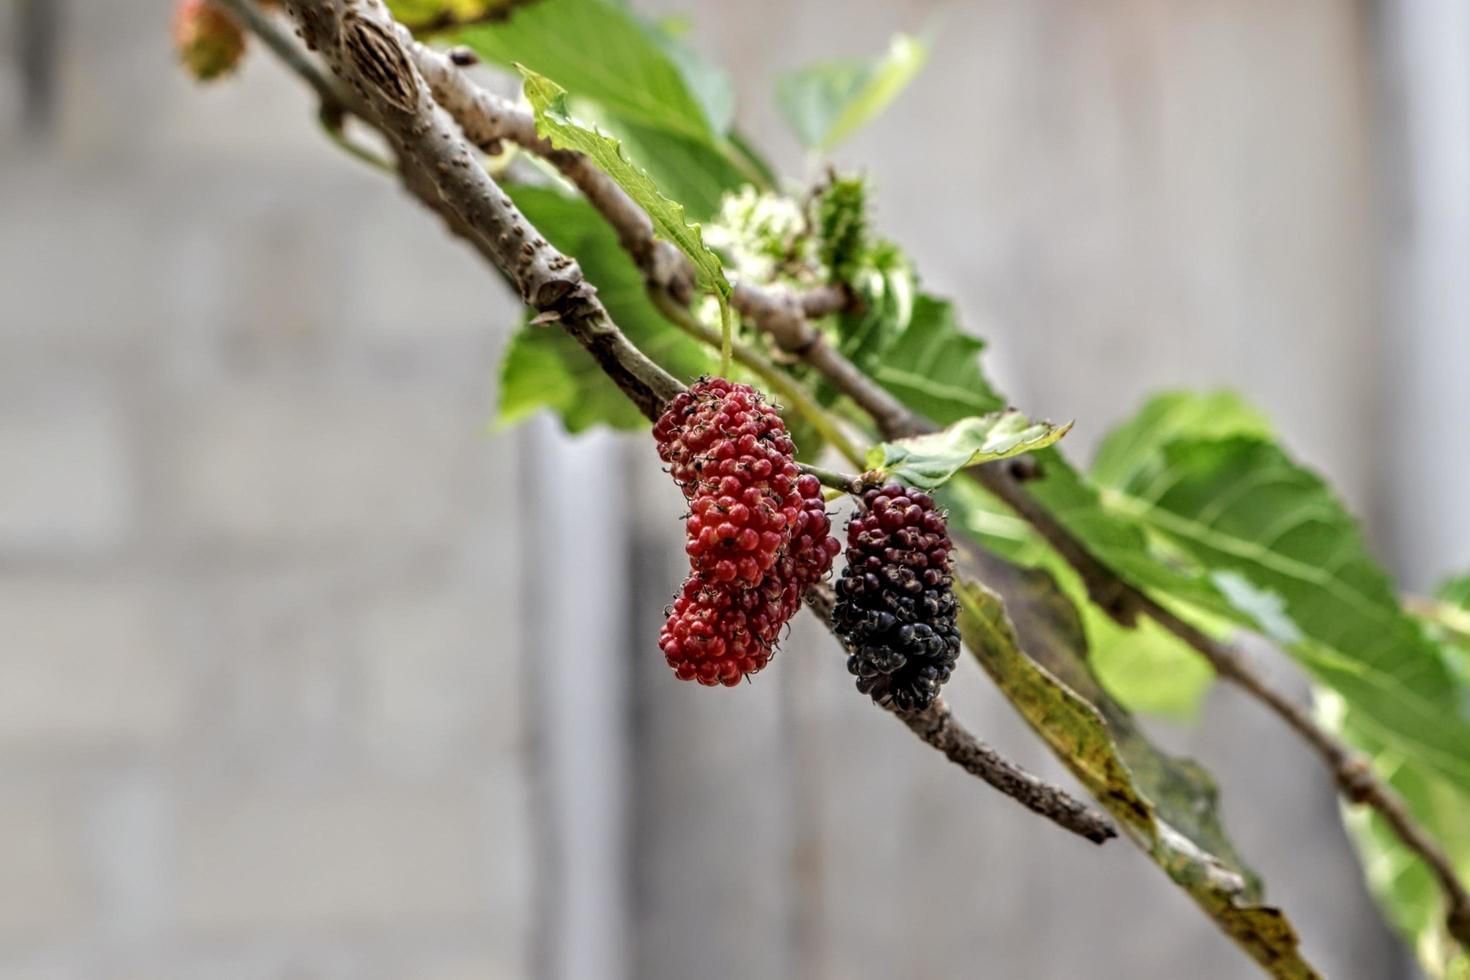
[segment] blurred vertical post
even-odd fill
[[[626,695],[625,658],[620,655],[626,634],[624,501],[620,444],[604,432],[569,440],[549,418],[537,418],[523,441],[532,482],[528,522],[522,529],[523,565],[529,576],[528,631],[533,640],[527,669],[536,743],[534,769],[540,817],[536,973],[547,980],[623,980],[627,966]]]
[[[1385,339],[1393,367],[1389,427],[1381,445],[1387,455],[1380,473],[1388,494],[1396,570],[1406,588],[1423,590],[1448,573],[1470,569],[1470,451],[1465,426],[1470,417],[1470,5],[1460,0],[1391,0],[1382,9],[1390,100],[1388,118],[1399,120],[1393,150],[1388,156],[1395,211],[1389,238],[1394,300]]]
[[[60,30],[62,0],[16,0],[16,29],[13,34],[16,62],[20,75],[23,121],[28,131],[39,132],[45,129],[51,118],[55,94],[56,60]]]

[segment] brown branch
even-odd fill
[[[454,118],[468,139],[482,149],[497,153],[501,141],[509,141],[549,161],[575,186],[612,226],[622,245],[651,283],[687,305],[694,293],[694,269],[677,246],[656,237],[652,222],[644,210],[615,182],[580,152],[554,149],[550,141],[538,135],[532,112],[478,86],[452,57],[415,40],[404,31],[404,43],[438,103]]]
[[[1026,473],[1015,462],[1000,461],[973,468],[969,473],[1025,520],[1078,572],[1093,602],[1125,626],[1133,626],[1141,612],[1209,659],[1219,675],[1256,697],[1310,744],[1329,765],[1346,799],[1372,807],[1393,826],[1404,842],[1430,865],[1447,895],[1451,933],[1470,948],[1470,901],[1445,854],[1413,820],[1400,798],[1373,773],[1368,763],[1296,705],[1269,687],[1238,651],[1199,632],[1108,568],[1021,486]],[[578,154],[558,151],[536,136],[532,115],[490,95],[473,84],[449,58],[411,40],[416,61],[435,87],[435,94],[474,140],[510,139],[553,162],[588,198],[617,231],[620,240],[654,285],[675,292],[670,283],[693,282],[684,257],[678,253],[660,263],[650,222],[641,209],[608,178]],[[831,345],[809,320],[846,308],[852,298],[841,286],[820,287],[805,294],[738,283],[731,298],[734,306],[785,352],[808,363],[872,417],[885,438],[899,438],[934,431],[934,425],[885,391]],[[671,280],[669,270],[683,267],[688,278]]]
[[[1238,686],[1267,707],[1317,751],[1332,773],[1346,800],[1375,809],[1394,829],[1402,841],[1430,867],[1446,895],[1448,931],[1470,950],[1470,896],[1458,880],[1453,863],[1427,832],[1417,824],[1401,798],[1373,771],[1369,762],[1313,719],[1306,710],[1273,689],[1236,648],[1213,639],[1180,618],[1102,563],[1049,511],[1024,490],[1023,482],[1034,475],[1014,461],[995,461],[965,471],[1031,525],[1080,576],[1092,600],[1125,626],[1133,626],[1142,613],[1209,660],[1220,677]],[[735,302],[779,347],[805,360],[869,414],[885,438],[900,438],[934,431],[937,427],[896,400],[823,340],[823,336],[802,315],[797,297],[771,293],[742,295],[737,286]]]
[[[1037,813],[1099,844],[1115,836],[1117,831],[1103,814],[1085,805],[1061,790],[1008,761],[988,745],[978,740],[955,721],[943,698],[936,698],[929,708],[915,712],[894,712],[921,739],[944,754],[949,760]]]
[[[399,150],[402,180],[411,192],[447,221],[449,228],[479,250],[547,322],[556,321],[580,342],[643,413],[653,419],[683,386],[637,350],[610,319],[575,263],[546,242],[472,156],[471,150],[440,115],[392,20],[377,0],[285,0],[309,45],[321,51],[330,67],[357,92],[366,107],[364,118],[387,136]],[[1099,843],[1117,835],[1107,818],[1060,789],[1022,770],[970,735],[941,704],[927,712],[910,715],[888,708],[918,735],[964,769],[1066,829]],[[829,623],[832,591],[820,588],[809,591],[806,602]],[[832,479],[854,483],[858,478],[833,475]]]
[[[476,84],[465,71],[465,61],[415,40],[405,31],[404,42],[439,104],[455,119],[470,140],[489,152],[497,152],[502,141],[509,141],[549,162],[570,181],[605,218],[650,284],[686,306],[694,294],[695,272],[687,257],[670,242],[657,238],[647,213],[612,179],[581,153],[554,148],[550,141],[538,135],[531,111]],[[733,304],[746,315],[768,316],[790,303],[797,318],[816,318],[845,309],[852,303],[849,291],[841,285],[820,286],[799,295],[769,291],[751,284],[737,284]]]
[[[913,412],[868,377],[865,373],[827,342],[825,334],[814,328],[808,320],[809,311],[828,309],[836,300],[834,287],[828,287],[805,295],[782,289],[759,289],[740,283],[733,288],[732,304],[785,353],[804,360],[872,417],[885,438],[898,438],[934,430],[932,423]]]
[[[941,752],[952,762],[1034,812],[1095,843],[1101,844],[1117,835],[1109,818],[1058,787],[1032,774],[1006,759],[990,746],[977,738],[958,722],[943,699],[938,697],[928,708],[918,711],[904,711],[885,701],[881,706],[901,720],[923,741]],[[836,593],[825,583],[808,589],[805,599],[809,608],[831,630]]]
[[[419,186],[419,197],[426,198],[431,187],[455,221],[457,229],[507,276],[540,322],[559,322],[645,414],[653,414],[681,389],[679,382],[637,351],[613,324],[575,262],[541,237],[482,167],[474,153],[439,110],[399,39],[397,27],[380,5],[294,0],[288,5],[297,18],[308,46],[320,51],[330,68],[356,92],[366,108],[362,115],[394,144],[405,170]]]
[[[1139,610],[1205,656],[1221,677],[1231,681],[1265,704],[1317,751],[1331,770],[1343,796],[1350,802],[1370,807],[1388,822],[1404,845],[1420,857],[1438,880],[1446,900],[1446,923],[1449,934],[1470,951],[1470,896],[1458,879],[1452,860],[1412,815],[1403,799],[1373,771],[1370,761],[1324,729],[1305,708],[1267,685],[1238,649],[1216,641],[1145,594],[1134,589]]]

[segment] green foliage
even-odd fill
[[[1212,793],[1201,799],[1195,773],[1138,744],[1136,760],[1130,765],[1099,710],[1020,650],[1015,629],[996,595],[975,584],[960,582],[955,590],[960,601],[960,627],[967,646],[1028,722],[1054,750],[1059,758],[1118,822],[1124,832],[1254,958],[1276,978],[1310,978],[1318,975],[1300,956],[1295,931],[1279,909],[1255,903],[1249,874],[1239,867],[1227,844],[1213,839],[1217,831]],[[1135,775],[1134,766],[1151,780],[1167,803],[1156,803]],[[1169,822],[1177,814],[1179,824]]]
[[[600,299],[632,342],[677,376],[688,379],[714,371],[715,360],[704,346],[669,327],[647,298],[641,274],[598,213],[582,199],[569,197],[550,189],[522,186],[508,190],[517,205],[552,244],[567,254],[575,255],[588,280],[598,287]],[[555,411],[569,430],[577,433],[598,423],[624,429],[645,427],[647,422],[586,352],[563,331],[522,322],[502,359],[498,414],[499,424],[511,424],[544,407]]]
[[[1434,980],[1470,980],[1470,958],[1446,932],[1443,896],[1433,872],[1403,845],[1399,837],[1374,810],[1344,807],[1343,816],[1372,891],[1395,928],[1409,941],[1424,972]],[[1452,862],[1461,881],[1470,879],[1470,805],[1466,797],[1432,772],[1419,758],[1395,750],[1374,735],[1374,726],[1333,694],[1319,695],[1320,719],[1370,757],[1374,767],[1408,806],[1417,822],[1434,836]]]
[[[1078,643],[1101,690],[1130,709],[1182,720],[1192,718],[1214,678],[1213,670],[1195,650],[1148,620],[1131,629],[1122,627],[1089,600],[1084,585],[1073,569],[1026,522],[1013,515],[1005,505],[971,481],[956,481],[946,486],[941,494],[949,509],[951,527],[961,528],[990,550],[1024,567],[1041,570],[1062,592],[1061,600],[1078,609],[1079,631],[1085,629],[1085,642]],[[1206,632],[1216,636],[1226,631],[1228,625],[1195,609],[1175,609]],[[1062,459],[1054,454],[1048,457],[1048,466]]]
[[[1433,601],[1423,615],[1434,634],[1450,645],[1451,649],[1463,655],[1453,658],[1466,688],[1470,690],[1470,575],[1463,575],[1445,580],[1435,592]]]
[[[544,408],[553,410],[568,431],[577,434],[599,424],[626,430],[643,428],[648,422],[587,353],[561,331],[532,325],[524,317],[502,355],[496,423],[503,426],[514,425]]]
[[[1011,411],[963,419],[933,433],[878,444],[869,451],[866,463],[870,470],[878,470],[909,485],[931,490],[941,486],[966,467],[1031,452],[1055,444],[1071,427],[1071,422],[1058,426],[1046,422],[1036,422],[1018,412]]]
[[[702,288],[727,298],[731,290],[719,258],[704,245],[700,225],[688,223],[682,205],[665,197],[650,177],[625,157],[617,140],[583,125],[570,117],[566,100],[567,92],[556,83],[521,65],[526,95],[535,112],[538,132],[558,149],[569,149],[583,153],[616,182],[647,212],[658,232],[681,249],[690,259]]]
[[[744,174],[725,154],[711,144],[664,129],[630,121],[616,115],[597,102],[587,99],[571,99],[570,104],[572,117],[616,137],[630,162],[646,172],[663,194],[684,206],[689,217],[700,222],[716,216],[726,194],[739,188],[747,182]]]
[[[477,19],[508,15],[511,10],[525,0],[387,0],[387,4],[394,17],[412,30],[434,30],[449,25]]]
[[[1470,791],[1470,712],[1441,653],[1402,609],[1388,579],[1366,551],[1358,527],[1319,477],[1294,464],[1274,442],[1238,435],[1218,439],[1182,437],[1166,444],[1120,488],[1113,505],[1134,516],[1214,575],[1240,619],[1272,635],[1375,725],[1388,742],[1427,761],[1465,791]]]
[[[515,8],[511,16],[501,21],[474,25],[453,34],[453,42],[466,45],[486,60],[510,68],[521,64],[536,74],[554,78],[572,94],[598,102],[626,121],[682,135],[698,142],[717,144],[729,122],[730,85],[712,68],[699,62],[663,31],[646,24],[624,6],[604,0],[539,0]]]
[[[1202,656],[1152,621],[1145,620],[1132,629],[1122,627],[1091,603],[1082,606],[1088,638],[1090,662],[1100,682],[1112,696],[1131,709],[1142,713],[1184,721],[1194,720],[1199,705],[1215,678],[1214,670]]]
[[[1442,602],[1463,612],[1470,613],[1470,574],[1449,578],[1435,590],[1434,596]]]
[[[1457,786],[1470,788],[1470,704],[1443,653],[1401,608],[1388,580],[1367,553],[1355,523],[1319,478],[1294,463],[1267,435],[1260,417],[1229,395],[1190,396],[1175,393],[1150,403],[1140,414],[1109,437],[1099,455],[1097,484],[1075,471],[1054,450],[1037,454],[1043,476],[1027,490],[1114,572],[1184,611],[1217,616],[1266,634],[1296,655],[1320,680],[1339,692],[1397,749],[1420,758]],[[1185,677],[1184,660],[1175,657],[1178,676]]]
[[[969,416],[987,414],[1006,407],[984,377],[978,360],[985,343],[961,331],[951,303],[922,293],[915,297],[909,322],[884,342],[871,344],[859,364],[883,387],[911,408],[943,426]]]
[[[1092,479],[1100,486],[1122,486],[1135,475],[1138,467],[1146,463],[1167,444],[1177,438],[1222,438],[1233,434],[1269,438],[1271,433],[1266,419],[1231,390],[1221,390],[1204,394],[1181,391],[1160,393],[1149,400],[1137,414],[1113,430],[1100,445],[1091,470]]]
[[[893,38],[886,52],[875,60],[865,62],[848,60],[833,61],[811,66],[783,78],[778,82],[777,101],[788,122],[804,147],[815,152],[827,153],[886,107],[922,68],[928,56],[928,45],[919,39],[901,34]]]

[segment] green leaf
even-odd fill
[[[1039,570],[1050,576],[1080,613],[1079,630],[1085,626],[1085,641],[1075,645],[1086,651],[1087,665],[1110,697],[1131,710],[1184,720],[1193,716],[1214,678],[1213,670],[1197,652],[1150,621],[1143,621],[1134,629],[1124,628],[1090,602],[1080,577],[1025,521],[1015,516],[1004,504],[972,481],[953,481],[939,494],[949,511],[950,527],[962,530],[994,552],[1026,568]],[[1210,635],[1223,635],[1231,624],[1191,607],[1179,607],[1174,610]],[[1096,704],[1104,703],[1091,694],[1084,695]]]
[[[1098,487],[1076,469],[1057,451],[1049,450],[1036,454],[1041,477],[1027,483],[1027,491],[1106,566],[1134,585],[1164,593],[1175,599],[1219,615],[1233,615],[1236,611],[1214,580],[1195,560],[1162,538],[1151,534],[1146,524],[1133,515],[1119,511],[1106,504]]]
[[[388,0],[388,6],[394,18],[414,31],[431,30],[471,20],[507,14],[518,0]]]
[[[677,69],[687,88],[699,104],[710,129],[717,134],[727,133],[734,122],[735,104],[734,87],[727,73],[704,58],[685,42],[682,35],[687,31],[689,24],[673,25],[666,21],[654,22],[636,18],[646,33]]]
[[[647,420],[581,347],[554,326],[534,326],[524,319],[508,343],[501,360],[497,425],[513,426],[543,408],[556,412],[568,432],[579,433],[600,424],[623,430],[637,430],[647,425]]]
[[[1281,449],[1261,435],[1265,424],[1229,396],[1172,396],[1152,404],[1110,439],[1099,472],[1120,482],[1099,488],[1077,473],[1054,450],[1039,453],[1042,479],[1028,483],[1028,491],[1113,571],[1176,607],[1218,615],[1274,638],[1323,682],[1340,692],[1383,739],[1400,751],[1420,758],[1457,787],[1470,787],[1470,704],[1457,700],[1452,686],[1455,664],[1400,607],[1389,580],[1367,552],[1355,522],[1320,479],[1291,461]]]
[[[691,70],[683,55],[670,56],[677,45],[663,32],[646,24],[624,6],[602,0],[540,0],[517,6],[506,20],[470,26],[454,34],[453,40],[476,51],[482,58],[509,68],[522,64],[535,73],[556,78],[575,95],[597,101],[622,118],[638,124],[675,133],[696,141],[717,144],[728,121],[728,97],[716,94],[713,69],[699,71],[693,85],[684,72]]]
[[[1422,603],[1417,611],[1421,619],[1428,623],[1430,629],[1463,656],[1455,657],[1455,662],[1463,676],[1470,677],[1470,574],[1445,580],[1435,591],[1433,599]]]
[[[1134,749],[1130,760],[1103,715],[1050,671],[1022,652],[1016,631],[997,596],[981,586],[962,582],[955,588],[960,602],[960,628],[967,645],[1009,699],[1067,767],[1115,819],[1126,834],[1227,933],[1273,977],[1306,978],[1318,976],[1301,956],[1294,930],[1280,909],[1256,903],[1256,885],[1223,839],[1214,812],[1213,790],[1197,767],[1158,754],[1131,726],[1124,730]],[[1058,618],[1049,609],[1041,615],[1055,622]]]
[[[699,225],[687,222],[683,205],[666,198],[648,175],[625,157],[617,140],[579,123],[568,115],[567,92],[560,85],[524,66],[519,66],[525,81],[525,93],[535,112],[538,132],[558,149],[569,149],[581,152],[617,183],[647,212],[659,234],[676,245],[690,258],[701,286],[727,300],[731,290],[719,258],[704,245]]]
[[[576,255],[585,276],[598,288],[599,296],[614,320],[634,344],[678,377],[688,379],[714,371],[716,361],[705,347],[667,324],[647,298],[641,274],[623,250],[608,225],[585,200],[545,188],[518,186],[507,189],[520,209],[545,237],[564,253]],[[523,322],[502,359],[497,422],[509,425],[544,407],[556,411],[568,429],[577,432],[601,423],[617,428],[641,428],[648,423],[581,347],[555,326],[533,326]]]
[[[1436,589],[1434,595],[1439,600],[1466,613],[1470,613],[1470,574],[1448,578]]]
[[[932,489],[941,486],[962,469],[969,466],[1031,452],[1053,444],[1068,432],[1072,423],[1056,426],[1048,422],[1036,422],[1016,411],[962,419],[934,433],[878,444],[870,450],[866,461],[870,470],[882,470],[887,475],[919,488]]]
[[[885,108],[915,76],[927,60],[928,44],[909,35],[895,35],[884,54],[870,62],[842,60],[813,65],[781,79],[777,87],[777,101],[791,127],[804,146],[810,150],[826,153]]]
[[[1344,806],[1342,814],[1370,887],[1391,922],[1415,952],[1421,968],[1433,980],[1470,980],[1470,958],[1446,932],[1442,891],[1431,869],[1404,846],[1399,836],[1377,812],[1368,808]],[[1437,841],[1451,861],[1461,881],[1470,880],[1470,800],[1416,759],[1393,749],[1373,734],[1373,727],[1331,692],[1318,692],[1319,716],[1323,723],[1362,751],[1411,811],[1416,821]]]
[[[1102,685],[1113,697],[1133,711],[1183,721],[1193,720],[1197,715],[1200,703],[1215,678],[1214,670],[1203,657],[1152,621],[1142,621],[1133,629],[1124,628],[1094,605],[1087,603],[1082,607],[1092,667]]]
[[[1441,652],[1401,608],[1390,581],[1368,553],[1356,523],[1319,477],[1297,465],[1275,444],[1247,435],[1218,439],[1181,438],[1168,443],[1109,498],[1112,505],[1143,522],[1213,574],[1214,582],[1235,586],[1225,592],[1243,618],[1272,633],[1322,681],[1337,690],[1393,746],[1424,761],[1457,786],[1470,791],[1470,707],[1456,699],[1452,672]]]
[[[960,331],[951,303],[921,293],[914,298],[910,320],[887,344],[876,345],[874,351],[860,363],[879,384],[912,409],[943,426],[972,415],[982,415],[1005,408],[1005,401],[992,389],[981,371],[979,357],[985,343]]]
[[[630,163],[644,170],[665,195],[683,204],[689,217],[695,220],[708,221],[716,216],[727,193],[738,189],[747,182],[741,171],[724,155],[707,144],[663,129],[647,126],[621,118],[593,100],[571,99],[571,115],[619,140]]]
[[[1092,478],[1102,486],[1119,486],[1127,482],[1139,468],[1148,464],[1163,446],[1179,437],[1202,438],[1220,438],[1233,435],[1247,435],[1268,438],[1271,434],[1269,424],[1262,415],[1232,391],[1221,390],[1203,394],[1181,391],[1162,393],[1151,398],[1135,416],[1112,431],[1100,445],[1091,470]]]

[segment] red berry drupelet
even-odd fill
[[[660,646],[678,678],[731,686],[768,663],[783,626],[797,612],[805,589],[826,574],[840,545],[830,535],[830,522],[816,477],[801,474],[794,461],[794,446],[778,413],[751,387],[719,378],[703,379],[678,396],[653,428],[660,454],[691,504],[686,523],[686,550],[691,560],[691,575],[676,598],[660,638]]]
[[[857,688],[877,701],[888,699],[901,710],[920,710],[930,705],[949,676],[959,654],[960,641],[949,559],[951,544],[943,514],[929,495],[896,485],[866,491],[861,509],[848,524],[847,564],[837,585],[838,601],[834,610],[834,628],[849,652],[848,670],[857,677]]]

